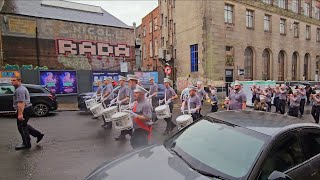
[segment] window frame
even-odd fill
[[[281,35],[286,35],[286,28],[287,30],[286,25],[286,19],[282,18],[280,18],[280,24],[279,22],[280,28],[279,26],[280,30],[279,28],[280,32]],[[283,33],[282,31],[281,33],[281,28],[283,24]],[[282,24],[281,22],[283,21],[285,23]]]
[[[304,6],[303,7],[304,13],[303,13],[306,17],[310,17],[311,13],[312,14],[311,10],[312,11],[311,3],[308,3],[304,2]]]
[[[254,24],[255,20],[255,13],[254,11],[250,9],[246,9],[246,28],[249,29],[254,29],[255,23]]]
[[[190,62],[191,72],[199,72],[199,51],[198,47],[199,48],[198,44],[192,44],[194,45],[190,45]]]
[[[294,22],[293,24],[293,28],[294,38],[299,38],[299,33],[300,35],[299,30],[300,32],[299,23],[298,22]],[[296,33],[297,31],[297,35]]]
[[[288,9],[288,1],[286,0],[278,0],[278,2],[277,6],[282,9]]]
[[[225,2],[224,13],[224,20],[225,24],[235,25],[234,24],[234,5],[226,3]],[[230,23],[229,21],[230,19]]]
[[[264,32],[271,32],[272,28],[272,20],[271,22],[272,16],[268,14],[265,14],[264,19]],[[266,30],[266,22],[268,22],[268,30]],[[267,20],[266,17],[270,18]]]
[[[273,0],[263,0],[263,3],[271,5],[273,4]]]
[[[316,41],[319,42],[320,42],[320,28],[317,28],[316,35]]]
[[[310,25],[306,25],[306,40],[311,40],[311,26]]]
[[[300,13],[300,7],[299,9],[300,4],[299,0],[292,0],[292,5],[291,10],[295,13]],[[293,8],[296,7],[295,9]]]

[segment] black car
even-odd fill
[[[58,108],[58,104],[55,95],[49,92],[45,87],[38,85],[27,84],[23,84],[28,90],[30,94],[30,99],[34,109],[34,115],[39,117],[48,115],[49,112],[52,111],[56,110]],[[15,89],[11,84],[7,83],[0,83],[0,113],[14,113],[15,111],[13,107],[13,96]]]
[[[220,111],[222,112],[213,113],[194,123],[183,129],[164,142],[164,145],[154,145],[138,150],[112,162],[101,166],[85,179],[90,180],[98,180],[106,179],[110,180],[143,179],[161,180],[166,179],[184,180],[203,179],[257,180],[295,179],[296,180],[320,180],[320,126],[312,123],[306,123],[296,118],[272,113],[252,111]]]

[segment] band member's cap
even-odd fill
[[[149,79],[150,80],[154,80],[154,77],[151,76]]]
[[[299,88],[305,88],[305,86],[303,85],[299,85]]]
[[[145,93],[143,94],[148,93],[148,91],[142,87],[140,86],[136,86],[136,89],[133,91],[137,93],[138,92]]]
[[[283,88],[287,86],[285,84],[281,84],[281,88],[282,86]]]
[[[234,85],[235,86],[241,86],[241,84],[240,83],[236,81]]]
[[[165,82],[170,83],[171,83],[171,80],[168,78],[164,78],[164,83],[167,83]]]
[[[119,76],[119,81],[122,81],[120,80],[125,81],[127,80],[127,78],[123,76]]]
[[[191,90],[196,90],[198,89],[194,86],[189,86],[188,89]]]
[[[225,97],[225,100],[230,100],[229,97]]]
[[[138,81],[140,79],[135,75],[127,75],[127,81],[134,80]]]
[[[111,81],[114,80],[110,77],[107,77],[103,80],[106,81]]]
[[[201,85],[202,83],[202,81],[197,81],[197,84]]]

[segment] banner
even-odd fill
[[[158,72],[135,72],[135,75],[138,76],[138,77],[143,85],[150,85],[150,82],[149,80],[152,76],[154,79],[155,83],[158,83]]]
[[[76,71],[53,71],[47,70],[49,71],[40,71],[40,85],[43,85],[47,87],[52,93],[59,94],[75,94],[78,92],[77,85]]]
[[[1,70],[3,71],[0,71],[0,83],[11,83],[11,78],[16,77],[21,77],[21,75],[19,71]]]
[[[120,75],[119,72],[115,72],[101,71],[93,71],[92,74],[92,79],[93,77],[92,83],[92,87],[93,91],[96,91],[98,87],[97,84],[98,80],[99,81],[103,82],[105,78],[110,77],[117,82],[118,82],[119,76]]]

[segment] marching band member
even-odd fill
[[[133,117],[133,132],[130,141],[132,148],[135,149],[139,147],[148,145],[152,134],[152,120],[151,122],[152,114],[152,106],[150,102],[145,98],[145,94],[148,92],[143,87],[139,86],[138,85],[134,91],[134,98],[135,100],[132,111],[130,112],[132,117]]]
[[[293,93],[289,95],[289,99],[290,103],[289,110],[288,114],[289,116],[298,117],[298,115],[301,97],[298,95],[298,91],[297,90],[293,90]]]
[[[306,95],[306,90],[304,86],[300,85],[298,91],[298,93],[301,98],[299,110],[300,111],[300,115],[303,116],[304,112],[304,108],[306,103],[307,96]]]
[[[102,92],[102,100],[104,100],[104,105],[106,106],[110,104],[112,99],[113,99],[113,91],[112,78],[108,77],[106,78],[105,79],[105,86]],[[110,122],[106,123],[104,119],[104,124],[101,126],[109,129],[113,128],[112,127],[112,122]]]
[[[212,93],[210,100],[211,104],[211,112],[217,112],[218,110],[218,99],[216,95],[216,93]]]
[[[157,98],[158,91],[159,87],[158,86],[154,81],[154,77],[151,77],[149,80],[151,84],[150,89],[148,93],[149,94],[148,99],[151,99],[151,103],[153,108],[153,116],[152,118],[154,122],[155,122],[157,118],[156,119],[154,110],[157,106],[158,105]]]
[[[101,93],[102,95],[103,89],[102,83],[99,79],[96,84],[97,84],[98,87],[95,93],[95,94],[97,98],[97,102],[100,102],[101,98]],[[92,119],[98,119],[98,117],[94,117],[93,115]]]
[[[263,95],[267,96],[266,97],[267,111],[270,112],[271,112],[271,108],[272,106],[271,102],[272,94],[269,87],[266,87],[263,93]]]
[[[287,90],[285,84],[281,84],[279,92],[280,92],[279,97],[279,109],[281,114],[285,114],[286,103],[287,97]]]
[[[256,99],[256,91],[255,93],[256,89],[256,85],[255,84],[251,87],[250,88],[252,92],[252,98],[251,101],[252,99],[252,104],[254,104]]]
[[[112,102],[110,103],[115,103],[119,105],[127,105],[129,102],[130,98],[130,94],[129,89],[126,85],[126,79],[127,81],[126,77],[120,76],[119,77],[119,83],[120,87],[118,93],[118,95],[116,99],[113,100],[116,102]]]
[[[189,97],[183,102],[181,107],[181,111],[184,112],[186,104],[187,106],[187,110],[189,110],[191,114],[194,121],[198,120],[200,118],[200,114],[199,112],[201,108],[202,105],[200,97],[197,94],[197,88],[193,86],[190,86],[189,89]]]
[[[311,96],[310,96],[312,100],[313,104],[312,108],[311,113],[314,119],[317,124],[319,123],[320,107],[320,91],[318,90],[317,89],[316,94],[311,94]]]
[[[247,99],[245,94],[242,90],[241,88],[241,84],[239,82],[235,82],[234,86],[234,90],[230,92],[229,100],[230,98],[229,110],[245,110],[246,106],[246,103]]]
[[[163,134],[164,135],[166,135],[175,128],[176,125],[172,122],[173,103],[174,100],[178,98],[177,94],[175,92],[171,86],[170,88],[171,80],[167,78],[164,78],[165,94],[165,98],[164,100],[160,100],[160,103],[165,103],[169,105],[171,116],[170,118],[165,118],[164,120],[166,121],[167,125],[165,130]]]
[[[202,88],[202,83],[203,82],[199,81],[197,83],[197,95],[200,97],[202,105],[203,105],[204,99],[208,98],[207,92]],[[200,117],[201,115],[201,107],[199,111]]]
[[[254,109],[258,109],[259,104],[260,100],[260,94],[261,96],[263,92],[258,85],[257,87],[256,85],[255,91],[254,89],[255,94]]]
[[[276,108],[275,114],[276,112],[277,114],[280,110],[280,105],[279,107],[280,101],[279,97],[280,95],[280,87],[277,83],[276,86],[274,90],[273,91],[275,97],[274,100],[274,105]]]

